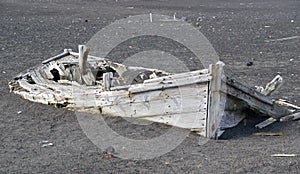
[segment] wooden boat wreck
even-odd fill
[[[192,130],[205,137],[212,138],[216,138],[222,134],[225,129],[236,126],[246,116],[245,111],[249,109],[269,118],[264,122],[258,125],[258,127],[263,127],[275,121],[282,120],[295,119],[299,118],[299,107],[285,102],[275,100],[267,96],[278,86],[282,79],[278,76],[264,88],[259,86],[259,91],[246,86],[229,77],[225,76],[223,71],[224,63],[220,62],[205,69],[177,74],[172,74],[161,70],[138,67],[130,67],[101,58],[88,55],[89,49],[82,45],[80,45],[78,54],[66,48],[63,53],[44,61],[41,65],[29,69],[18,75],[12,80],[9,83],[10,90],[28,100],[58,107],[61,107],[73,110],[113,116],[128,117],[148,120]]]

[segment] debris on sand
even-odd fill
[[[294,154],[274,154],[270,156],[274,157],[295,157],[298,155]]]
[[[114,154],[115,156],[115,149],[111,146],[107,147],[104,151],[104,157],[106,158],[110,158],[108,159],[115,157]]]
[[[251,60],[249,63],[248,61],[246,65],[248,66],[252,66],[253,64],[253,62]]]
[[[281,132],[257,132],[259,133],[255,133],[254,135],[259,136],[283,136],[283,133]]]
[[[44,140],[40,142],[42,148],[44,148],[53,146],[55,145],[47,140]]]
[[[291,40],[296,39],[300,39],[300,36],[292,36],[290,37],[281,38],[275,39],[265,40],[265,42],[268,42],[266,43],[270,42],[283,41]]]

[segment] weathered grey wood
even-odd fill
[[[229,78],[224,79],[223,68],[224,64],[221,61],[207,69],[177,74],[172,74],[159,70],[151,69],[147,69],[140,67],[129,67],[100,58],[88,56],[88,48],[81,46],[78,54],[68,50],[69,54],[57,56],[46,63],[19,75],[16,79],[10,82],[10,86],[12,91],[31,101],[67,108],[73,110],[116,116],[138,118],[198,131],[199,134],[211,138],[217,138],[225,130],[221,129],[231,126],[235,126],[244,116],[242,112],[244,108],[249,108],[278,119],[284,115],[288,115],[291,111],[285,108],[264,95]],[[129,85],[122,81],[129,82],[131,77],[125,76],[129,74],[142,72],[148,71],[153,74],[144,74],[144,78],[137,83]],[[297,118],[300,116],[296,115],[298,117],[293,116],[286,117],[286,119]],[[97,84],[94,74],[91,72],[97,73]],[[271,87],[267,85],[268,91],[272,91]],[[54,68],[58,72],[53,72]],[[114,73],[115,78],[111,77]],[[226,102],[226,96],[229,102]],[[223,88],[227,86],[227,90]]]
[[[60,59],[68,55],[70,55],[69,51],[71,50],[68,49],[64,49],[63,53],[57,55],[48,59],[43,61],[42,64],[45,64],[50,62],[53,61]]]
[[[97,105],[102,107],[102,111],[108,114],[109,113],[115,112],[116,115],[123,115],[129,117],[143,117],[153,115],[177,113],[186,112],[206,112],[207,98],[207,85],[193,85],[191,86],[186,86],[178,88],[172,88],[161,91],[160,90],[134,94],[135,95],[128,95],[128,93],[120,91],[116,93],[117,92],[105,92],[100,94],[96,96],[97,100]],[[195,93],[189,93],[192,89]]]
[[[277,121],[277,119],[275,119],[271,117],[266,120],[254,126],[257,128],[261,129],[268,126],[273,123]]]
[[[107,72],[109,73],[104,73],[103,76],[103,81],[104,89],[105,91],[109,91],[112,85],[112,83],[113,73],[111,72]]]
[[[269,95],[280,87],[283,81],[282,77],[279,75],[278,75],[274,77],[266,86],[267,87],[255,86],[257,91],[267,96]]]
[[[145,84],[148,83],[158,82],[162,82],[170,80],[173,80],[186,77],[197,76],[206,74],[210,73],[208,71],[208,69],[204,69],[200,70],[188,72],[178,74],[170,75],[171,76],[158,77],[153,79],[149,79],[144,81]]]
[[[83,45],[79,45],[78,49],[79,51],[79,67],[81,75],[85,75],[86,74],[86,70],[87,64],[88,53],[90,49]]]
[[[211,77],[211,76],[207,74],[207,75],[198,76],[194,76],[180,79],[166,81],[162,83],[150,83],[142,84],[138,86],[134,86],[130,88],[129,87],[129,92],[133,94],[136,93],[149,91],[156,90],[163,90],[169,88],[170,88],[187,85],[199,83],[204,83],[210,81]]]
[[[148,117],[142,118],[144,119],[155,122],[159,123],[163,123],[165,124],[174,126],[186,129],[190,129],[195,132],[196,132],[202,136],[206,136],[206,120],[199,117],[199,113],[179,113],[181,114],[176,114],[160,116]]]
[[[291,113],[288,109],[281,106],[277,104],[271,99],[263,95],[256,91],[253,92],[253,89],[251,89],[245,86],[244,85],[240,88],[236,81],[233,84],[232,79],[228,80],[230,81],[229,85],[227,85],[226,91],[223,92],[235,97],[247,103],[248,107],[253,110],[268,116],[270,116],[276,119],[289,114]],[[231,85],[234,84],[236,85]]]
[[[222,85],[223,70],[224,64],[223,62],[217,62],[217,64],[213,65],[211,65],[209,69],[212,76],[212,78],[209,84],[209,92],[208,111],[207,124],[206,137],[213,138],[217,138],[218,128],[219,130],[219,125],[221,121],[223,112],[224,112],[225,104],[224,98],[222,96],[223,94],[221,93]]]
[[[226,83],[231,86],[241,91],[246,94],[259,100],[262,102],[269,104],[273,104],[274,102],[274,100],[260,93],[255,90],[248,87],[233,79],[229,77],[227,77],[227,79]]]
[[[274,102],[277,104],[285,107],[287,107],[292,108],[300,111],[300,107],[296,105],[289,103],[285,101],[278,100]]]
[[[280,119],[281,122],[286,121],[288,121],[300,119],[300,112],[296,112],[298,113],[294,113],[290,115],[285,116],[281,118]]]

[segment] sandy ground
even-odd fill
[[[9,93],[7,82],[18,73],[39,63],[43,60],[60,52],[64,48],[71,48],[75,50],[77,45],[87,42],[97,31],[118,19],[138,14],[155,13],[170,15],[176,14],[179,18],[184,17],[186,21],[197,27],[210,41],[222,60],[226,63],[228,74],[241,81],[251,86],[265,84],[277,74],[281,74],[285,81],[284,85],[272,97],[277,98],[283,98],[299,105],[300,99],[300,79],[299,75],[300,59],[300,39],[266,42],[266,40],[283,38],[300,35],[300,2],[296,0],[271,0],[261,1],[257,0],[247,1],[231,0],[227,1],[215,0],[206,0],[202,1],[192,0],[184,1],[148,0],[104,1],[90,0],[58,1],[52,0],[42,1],[0,0],[0,47],[1,51],[0,68],[1,77],[0,82],[1,109],[0,126],[0,173],[299,173],[300,169],[300,139],[300,121],[284,123],[276,123],[262,130],[258,130],[252,127],[262,119],[257,118],[253,119],[249,118],[247,122],[227,131],[220,140],[212,140],[199,147],[197,136],[191,133],[176,149],[162,156],[149,160],[125,160],[118,158],[107,159],[103,157],[103,150],[94,145],[86,136],[79,125],[74,112],[69,111],[27,101]],[[163,131],[166,127],[162,125],[154,124],[144,129],[140,126],[130,128],[129,123],[119,118],[108,120],[113,126],[115,131],[129,133],[142,131],[149,136],[157,135],[157,130]],[[284,136],[276,137],[259,137],[252,134],[260,131],[283,132]],[[288,157],[284,158],[270,157],[276,153],[298,154],[298,157]],[[48,140],[54,143],[54,147],[44,148],[38,143],[43,140]],[[254,62],[252,66],[245,66],[250,61]],[[197,24],[199,16],[203,20]]]

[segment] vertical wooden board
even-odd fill
[[[212,78],[209,85],[209,92],[208,111],[207,126],[206,137],[211,138],[217,138],[217,131],[218,131],[225,105],[225,99],[222,95],[221,91],[222,85],[222,80],[224,63],[219,61],[215,65],[211,65],[210,67],[210,71],[212,75]]]
[[[112,83],[113,73],[111,72],[107,72],[109,73],[104,73],[103,76],[103,81],[104,89],[105,91],[109,91],[112,85]]]

